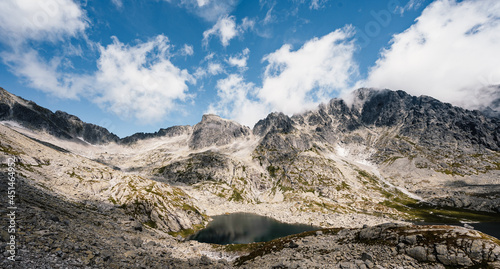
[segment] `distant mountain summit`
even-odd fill
[[[261,120],[251,129],[234,121],[223,119],[216,115],[204,115],[199,123],[193,126],[175,126],[160,130],[155,133],[137,133],[122,139],[102,127],[81,121],[78,117],[61,111],[54,112],[14,95],[0,87],[0,121],[15,121],[28,129],[48,132],[50,134],[63,139],[82,139],[91,144],[104,144],[112,142],[128,144],[141,140],[157,137],[170,137],[185,134],[190,135],[189,148],[198,149],[210,146],[220,146],[228,144],[234,140],[247,137],[252,134],[263,137],[269,134],[286,134],[300,130],[311,139],[332,142],[349,142],[354,131],[374,127],[397,127],[398,134],[409,137],[426,146],[438,146],[444,143],[453,143],[465,149],[473,145],[480,145],[491,150],[500,150],[500,119],[491,116],[496,111],[489,111],[488,116],[478,111],[471,111],[443,103],[431,97],[426,96],[414,97],[402,91],[378,90],[362,88],[355,91],[350,102],[340,99],[333,99],[326,104],[321,104],[318,109],[289,117],[282,113],[271,113],[265,119]]]
[[[29,129],[46,132],[57,137],[71,140],[82,139],[91,144],[105,144],[111,142],[115,142],[119,141],[119,137],[111,133],[106,129],[96,125],[83,122],[77,117],[61,111],[57,111],[54,113],[48,109],[42,107],[31,101],[25,100],[10,93],[4,89],[0,87],[0,121],[14,121]]]

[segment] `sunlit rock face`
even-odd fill
[[[223,119],[216,115],[207,114],[203,116],[202,121],[197,124],[193,127],[193,133],[189,141],[189,147],[192,149],[198,149],[213,146],[223,146],[231,143],[236,139],[243,139],[251,134],[250,128],[243,126],[236,122]]]

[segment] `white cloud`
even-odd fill
[[[333,93],[349,87],[352,76],[357,74],[357,67],[354,62],[353,57],[355,47],[351,39],[354,33],[352,27],[346,27],[335,31],[320,38],[315,38],[307,42],[298,50],[292,51],[290,45],[285,45],[276,51],[264,57],[263,60],[268,62],[263,78],[262,87],[258,87],[251,83],[246,82],[241,74],[232,74],[217,82],[217,92],[219,99],[216,104],[212,104],[209,111],[217,113],[245,124],[251,126],[270,112],[275,111],[283,112],[289,115],[310,109],[331,98]]]
[[[246,17],[242,19],[242,22],[240,26],[239,27],[239,31],[241,32],[245,32],[245,31],[253,29],[255,25],[255,20],[251,19],[247,17]]]
[[[276,51],[266,56],[264,60],[268,62],[264,76],[263,85],[258,92],[258,97],[264,102],[271,105],[272,109],[289,114],[297,113],[315,106],[320,102],[331,98],[332,93],[343,89],[349,86],[350,80],[357,72],[357,67],[353,59],[355,47],[351,39],[354,33],[352,26],[334,31],[320,38],[315,38],[306,42],[298,51],[291,51],[291,45],[285,45]]]
[[[415,95],[428,95],[444,101],[469,108],[479,108],[489,104],[493,100],[500,97],[499,89],[488,87],[492,85],[500,85],[500,72],[498,66],[500,59],[500,2],[495,0],[483,0],[458,2],[450,0],[439,0],[428,6],[417,20],[417,22],[404,32],[394,36],[390,47],[382,53],[381,57],[369,73],[368,79],[358,85],[363,86],[396,89],[401,89]]]
[[[2,42],[16,46],[27,40],[41,40],[58,41],[67,36],[75,36],[85,30],[88,24],[84,13],[77,4],[70,0],[51,0],[41,1],[19,0],[4,0],[0,2],[0,33],[2,36]]]
[[[188,93],[187,83],[195,83],[194,79],[186,70],[182,70],[172,64],[170,60],[171,55],[169,42],[167,37],[159,34],[155,39],[132,46],[126,45],[114,37],[113,43],[105,47],[99,45],[100,56],[97,62],[97,69],[95,73],[83,75],[69,72],[63,68],[62,58],[54,57],[49,60],[44,59],[34,50],[24,50],[19,53],[2,53],[1,56],[15,74],[26,80],[29,86],[43,91],[59,98],[65,98],[76,99],[84,97],[123,118],[134,118],[143,123],[150,123],[158,121],[177,108],[176,101],[185,101],[191,97]]]
[[[184,44],[183,48],[181,50],[181,55],[186,56],[190,56],[194,54],[194,51],[193,46],[186,44]]]
[[[83,34],[88,24],[85,14],[76,3],[70,0],[51,0],[39,1],[17,0],[5,0],[0,2],[0,31],[1,41],[9,48],[0,54],[1,59],[9,68],[11,72],[24,80],[29,86],[61,98],[77,99],[86,83],[85,75],[74,75],[65,73],[65,69],[72,68],[71,62],[67,60],[65,56],[82,55],[81,46],[75,46],[68,42],[57,51],[57,55],[47,59],[43,58],[36,50],[28,47],[28,42],[39,42],[48,41],[53,42],[64,41],[68,38]]]
[[[222,73],[224,71],[221,65],[222,64],[211,62],[208,65],[207,70],[210,75],[216,75]]]
[[[247,61],[249,57],[250,50],[247,48],[245,48],[242,52],[235,56],[231,56],[227,61],[231,66],[233,66],[237,67],[242,70],[245,70],[247,66]]]
[[[115,37],[113,43],[105,47],[100,48],[101,55],[98,61],[98,70],[95,76],[96,83],[95,88],[99,90],[94,93],[96,103],[118,115],[126,117],[134,117],[140,121],[146,123],[158,121],[174,109],[176,100],[183,101],[189,97],[187,93],[188,89],[186,82],[193,82],[192,76],[185,70],[181,70],[170,62],[170,47],[167,36],[159,35],[153,40],[133,46],[124,45]]]
[[[193,75],[196,79],[202,79],[210,75],[210,76],[214,76],[225,72],[224,68],[223,67],[219,62],[215,61],[210,61],[214,58],[215,54],[211,53],[210,54],[206,56],[203,62],[207,62],[207,63],[206,67],[198,66]]]
[[[197,3],[199,7],[202,7],[206,5],[211,1],[209,0],[197,0]]]
[[[31,87],[60,98],[77,99],[80,94],[87,83],[87,81],[83,75],[77,75],[67,74],[61,70],[61,58],[55,57],[48,61],[44,59],[34,49],[26,49],[22,51],[8,52],[3,52],[1,56],[3,60],[9,67],[11,72],[25,80],[27,84]]]
[[[197,79],[201,79],[207,75],[207,73],[206,69],[202,68],[203,67],[198,67],[193,74],[193,76]]]
[[[203,34],[203,44],[206,48],[210,39],[213,34],[219,36],[221,43],[224,47],[228,46],[231,39],[238,35],[236,27],[235,18],[234,16],[224,16],[226,17],[221,17],[213,27],[207,30]]]
[[[98,104],[103,108],[125,118],[135,118],[144,123],[157,121],[176,108],[176,103],[190,98],[187,83],[195,83],[194,79],[186,70],[182,70],[172,64],[171,59],[170,45],[167,37],[160,35],[151,41],[139,43],[134,46],[125,45],[115,38],[113,43],[105,47],[87,40],[83,33],[88,25],[85,15],[78,5],[69,0],[49,0],[39,1],[17,0],[0,1],[0,33],[3,37],[0,41],[6,44],[11,50],[2,52],[0,56],[11,72],[23,79],[31,87],[43,91],[59,98],[77,99],[83,97]],[[70,37],[77,37],[78,33],[101,54],[97,62],[97,71],[87,74],[76,73],[68,56],[78,56],[83,53],[79,46],[75,47],[68,41]],[[33,42],[51,41],[64,48],[56,51],[56,56],[46,56],[33,49],[28,47],[28,41]],[[194,54],[191,46],[185,45],[181,52],[187,55]],[[119,5],[122,1],[113,1]]]
[[[254,27],[255,21],[245,17],[240,25],[237,25],[234,16],[224,16],[219,18],[215,25],[203,33],[203,46],[207,48],[211,37],[214,35],[219,37],[221,44],[225,47],[229,45],[229,41],[235,37],[241,34]]]
[[[177,5],[184,8],[188,11],[193,13],[202,18],[208,21],[213,22],[217,21],[221,16],[226,16],[232,12],[238,3],[238,0],[164,0]]]
[[[211,104],[208,109],[207,113],[214,113],[234,120],[240,123],[251,127],[259,120],[265,117],[269,111],[265,104],[252,100],[248,98],[255,92],[255,85],[252,83],[247,83],[241,75],[231,74],[227,78],[218,80],[216,86],[219,99],[216,104]]]

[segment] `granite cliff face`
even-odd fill
[[[480,234],[466,235],[467,230],[457,232],[448,227],[435,229],[390,227],[369,227],[388,222],[403,222],[432,216],[434,211],[451,212],[450,219],[464,221],[457,213],[463,209],[474,210],[472,215],[498,219],[500,206],[500,120],[490,115],[455,107],[427,96],[415,97],[400,91],[361,89],[355,91],[350,100],[334,99],[314,110],[291,116],[273,112],[250,128],[214,115],[205,115],[195,126],[175,126],[152,133],[139,133],[120,139],[103,128],[83,122],[75,116],[59,111],[55,113],[0,89],[0,146],[3,164],[10,155],[18,159],[19,180],[29,189],[43,197],[58,197],[61,207],[50,214],[58,214],[65,207],[81,207],[82,211],[109,214],[118,219],[131,219],[117,224],[104,220],[107,229],[131,232],[130,238],[137,238],[144,231],[154,237],[159,234],[175,246],[169,257],[179,264],[227,268],[241,264],[251,268],[257,266],[289,266],[275,259],[281,255],[291,257],[316,248],[326,255],[324,260],[335,259],[338,267],[360,266],[383,265],[392,259],[393,264],[410,268],[441,268],[445,265],[462,267],[499,264],[497,241],[482,241],[482,248],[470,246]],[[188,243],[174,242],[174,238],[205,226],[210,216],[234,212],[246,212],[269,216],[282,221],[312,224],[327,228],[359,228],[334,235],[335,244],[330,236],[318,236],[295,242],[298,246],[273,249],[268,253],[264,244],[261,250],[267,253],[259,259],[240,259],[233,264],[213,262],[208,258],[199,259],[202,249],[206,255],[235,255],[222,251],[213,254],[202,244],[193,249]],[[112,264],[93,255],[80,257],[81,265],[101,266]],[[330,256],[330,249],[343,249],[356,245],[357,256]],[[33,196],[25,210],[29,212],[38,210],[30,204],[52,204]],[[89,229],[98,234],[108,234],[97,227],[81,224],[79,233]],[[438,243],[430,245],[420,239],[429,236],[441,239]],[[386,253],[380,259],[363,255],[370,251]],[[95,243],[101,245],[126,244],[117,239]],[[130,256],[112,262],[117,266],[127,266]],[[303,266],[314,266],[319,260],[311,256]],[[153,266],[157,263],[146,261],[130,267]],[[53,222],[52,226],[60,233],[63,229]],[[78,217],[80,222],[88,221],[88,217]],[[142,246],[138,243],[134,245],[139,252]],[[311,249],[308,242],[315,242]]]

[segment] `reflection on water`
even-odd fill
[[[190,240],[195,240],[200,242],[220,244],[244,244],[254,242],[263,242],[289,235],[314,230],[321,229],[318,227],[301,224],[288,224],[279,222],[271,218],[247,213],[236,213],[226,215],[214,216],[213,221],[208,224],[206,228],[189,237]]]

